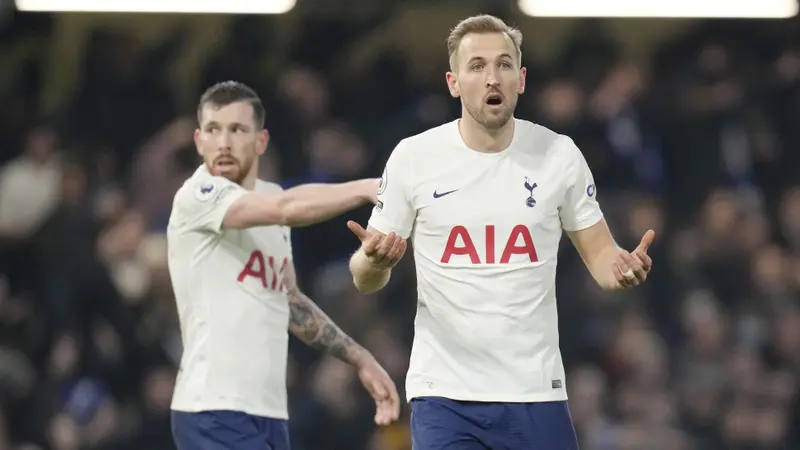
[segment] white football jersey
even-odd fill
[[[412,240],[418,285],[418,301],[413,348],[406,384],[408,398],[434,396],[469,401],[527,402],[559,401],[567,398],[564,369],[560,353],[555,286],[558,249],[563,230],[582,230],[599,222],[603,216],[596,198],[595,182],[583,156],[571,139],[531,122],[515,119],[515,132],[509,148],[496,154],[480,153],[466,148],[455,121],[401,141],[389,157],[369,225],[384,233],[393,231]]]
[[[288,417],[286,383],[289,306],[282,273],[291,261],[290,229],[282,226],[265,226],[239,230],[220,228],[227,209],[248,190],[222,177],[212,176],[203,165],[184,184],[176,194],[168,227],[168,262],[180,320],[184,349],[171,409],[182,411],[233,410],[266,417],[284,419]],[[255,189],[262,192],[278,192],[282,189],[276,184],[257,181]]]

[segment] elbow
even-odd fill
[[[257,194],[250,194],[233,203],[227,212],[223,223],[223,227],[238,229],[256,226],[277,225],[294,227],[303,222],[303,207],[292,197],[282,194],[273,196]]]
[[[268,221],[278,225],[290,227],[297,227],[303,225],[303,219],[304,209],[302,205],[291,196],[284,191],[278,197],[272,204],[268,206],[270,211],[266,214],[272,218]]]
[[[280,225],[295,228],[309,225],[310,223],[307,219],[307,209],[298,203],[298,202],[287,199],[279,204],[278,212],[276,220]]]

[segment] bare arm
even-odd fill
[[[359,379],[376,403],[375,424],[386,425],[398,419],[400,411],[400,400],[395,384],[387,373],[369,352],[347,335],[310,299],[298,289],[296,274],[293,264],[289,264],[284,274],[284,283],[287,288],[290,307],[289,331],[306,344],[317,349],[325,351],[329,354],[357,368]]]
[[[286,269],[284,281],[288,294],[290,309],[289,331],[299,339],[311,347],[324,351],[337,358],[351,365],[358,366],[367,358],[371,358],[370,354],[345,333],[308,297],[297,286],[296,276],[294,267],[291,263]]]
[[[636,286],[644,282],[652,266],[652,260],[646,253],[656,234],[652,230],[648,230],[643,237],[639,246],[630,253],[617,245],[612,236],[606,221],[603,219],[594,225],[582,230],[567,232],[570,238],[591,274],[600,287],[607,290],[617,290]]]
[[[293,227],[306,226],[324,221],[374,200],[377,189],[377,179],[364,179],[351,182],[336,184],[309,184],[298,186],[276,194],[269,194],[250,192],[237,199],[226,211],[222,226],[229,229],[241,229],[255,226],[276,224]]]
[[[611,268],[612,268],[620,249],[613,238],[606,221],[603,219],[594,225],[579,231],[569,231],[568,235],[592,276],[602,288],[611,288],[611,280],[616,280]]]

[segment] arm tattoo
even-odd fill
[[[289,292],[290,312],[289,331],[306,344],[317,349],[325,351],[335,357],[350,364],[354,364],[362,348],[347,335],[309,298],[300,291]]]

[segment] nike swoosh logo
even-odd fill
[[[454,190],[448,191],[441,193],[434,191],[433,196],[434,199],[437,199],[445,196],[454,192],[458,191],[458,189],[456,189]]]

